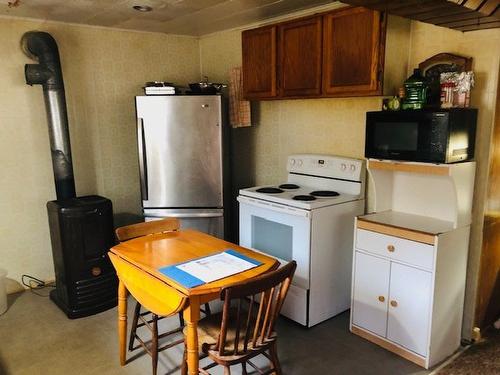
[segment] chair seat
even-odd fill
[[[222,317],[222,312],[220,312],[201,319],[198,323],[198,337],[199,351],[208,355],[211,350],[216,344],[220,333]],[[236,336],[236,322],[233,318],[230,322],[227,328],[226,344],[225,347],[233,349]],[[275,340],[276,335],[273,331],[268,340],[263,343],[258,339],[256,343],[255,349],[260,349],[264,346],[266,347]],[[240,334],[238,346],[238,351],[243,353],[244,349],[245,336],[243,330],[240,330]],[[252,337],[249,337],[248,349],[253,349],[252,344]],[[230,316],[236,316],[236,309],[230,309]],[[186,326],[183,331],[186,336],[187,330]],[[242,327],[245,327],[245,323],[241,323]],[[251,329],[250,336],[253,332]]]

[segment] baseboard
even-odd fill
[[[426,359],[420,356],[397,345],[387,341],[373,334],[366,331],[355,326],[351,326],[351,332],[372,342],[414,363],[422,367],[426,368]]]

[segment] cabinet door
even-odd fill
[[[350,8],[345,10],[335,11],[324,16],[323,69],[323,95],[374,95],[382,93],[382,83],[385,36],[385,19],[382,23],[380,12],[362,8]]]
[[[355,260],[353,296],[352,321],[355,325],[370,331],[382,337],[386,337],[387,310],[390,268],[390,261],[379,258],[356,251],[355,256]]]
[[[243,84],[244,96],[248,99],[270,98],[276,96],[277,92],[276,81],[276,43],[276,26],[271,26],[251,30],[247,30],[242,33],[242,58]]]
[[[432,274],[418,269],[392,262],[391,267],[389,313],[387,331],[387,338],[392,341],[402,346],[423,356],[427,356],[427,348],[429,329],[430,304],[432,289]]]
[[[279,90],[282,97],[319,95],[321,91],[322,35],[322,16],[313,17],[285,23],[279,26],[279,58],[280,64],[279,73],[280,77],[279,84]]]

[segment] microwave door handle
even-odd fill
[[[139,167],[141,186],[141,192],[142,200],[148,200],[148,188],[147,165],[147,159],[145,138],[144,123],[143,118],[137,118],[137,129],[138,145],[139,163]]]

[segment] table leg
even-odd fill
[[[127,330],[127,290],[123,282],[119,279],[118,294],[118,322],[119,342],[120,364],[122,367],[126,364]]]
[[[199,358],[198,341],[197,330],[198,322],[200,318],[200,302],[198,297],[194,296],[189,298],[189,305],[184,311],[184,318],[187,329],[185,340],[186,340],[188,373],[190,375],[199,375]]]

